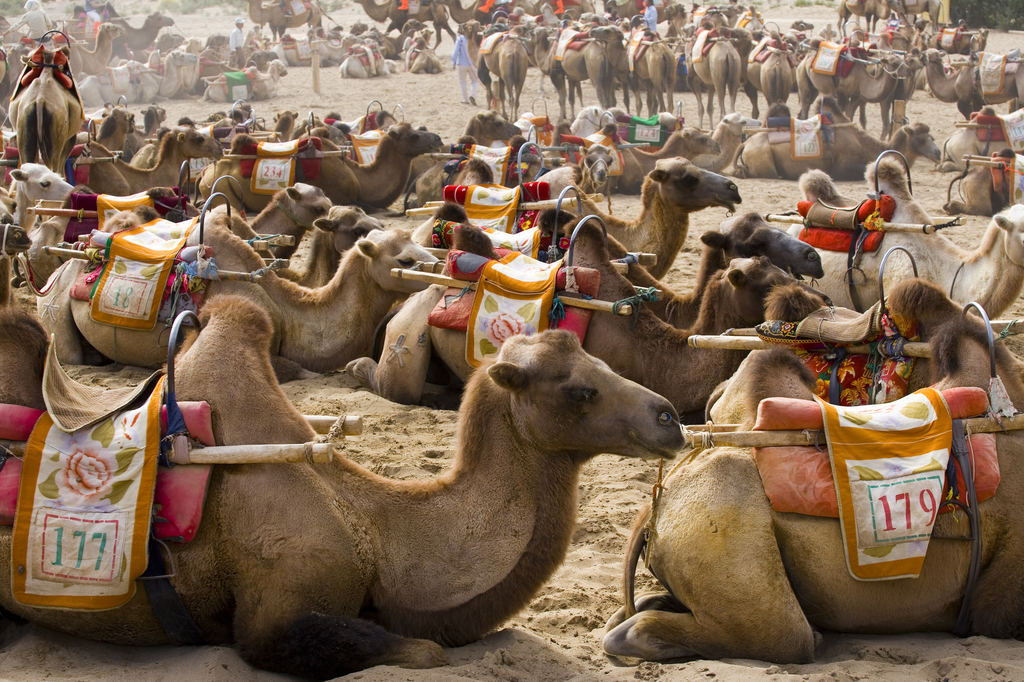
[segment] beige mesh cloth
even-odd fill
[[[54,339],[51,335],[43,376],[43,396],[47,411],[59,429],[68,434],[101,421],[111,415],[123,411],[133,404],[149,397],[157,380],[163,375],[163,370],[157,371],[137,386],[114,389],[97,386],[87,386],[72,379],[61,366],[56,356]]]
[[[834,308],[822,307],[802,320],[797,327],[797,338],[812,339],[831,344],[855,345],[875,340],[882,333],[881,318],[881,306],[880,302],[863,313],[844,308]]]

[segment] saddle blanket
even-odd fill
[[[819,46],[818,50],[811,64],[812,71],[820,74],[834,76],[836,74],[839,63],[839,59],[843,46],[839,44],[826,41],[822,41]]]
[[[581,32],[577,29],[572,27],[562,28],[555,49],[555,60],[562,61],[567,50],[571,49],[576,50],[580,50],[585,43],[584,40],[589,34],[585,32]]]
[[[134,209],[140,206],[154,207],[154,202],[147,191],[123,197],[104,194],[96,195],[98,229],[102,230],[105,222],[121,211]]]
[[[383,134],[381,130],[371,130],[364,134],[351,133],[350,136],[357,162],[362,165],[369,165],[373,163]]]
[[[1005,139],[1009,147],[1016,153],[1020,153],[1024,152],[1024,108],[1023,108],[1009,114],[1001,115],[997,115],[1001,121]]]
[[[763,19],[760,13],[757,10],[749,9],[743,13],[737,23],[737,28],[748,28],[751,24],[755,23],[763,24]]]
[[[240,161],[240,169],[243,178],[250,178],[250,188],[255,193],[272,195],[281,189],[292,186],[296,180],[296,170],[295,161],[298,160],[302,176],[297,181],[315,181],[319,175],[322,157],[322,140],[316,137],[279,143],[261,142],[255,145],[244,145],[237,151],[240,155],[257,156],[259,159],[244,159]]]
[[[476,224],[476,220],[486,222],[494,218],[487,207],[482,210],[466,201],[472,196],[471,186],[446,185],[443,191],[443,197],[445,201],[459,204],[465,207],[469,218],[468,222],[486,230],[493,229],[505,234],[516,234],[536,227],[539,210],[520,210],[517,203],[513,227],[509,230],[505,230],[500,227],[495,228],[485,224]],[[543,181],[526,182],[515,189],[520,189],[519,198],[523,201],[542,201],[550,199],[550,185]],[[451,248],[451,231],[449,230],[438,237],[444,242],[444,248]],[[550,244],[550,236],[546,235],[541,238],[539,248],[546,251]],[[564,239],[565,244],[560,243],[560,249],[564,251],[568,248],[568,240]],[[443,244],[436,244],[440,249]]]
[[[663,126],[659,115],[656,114],[645,119],[636,116],[622,115],[617,116],[619,138],[629,143],[648,143],[651,149],[656,149],[664,146],[671,134],[677,130],[682,130],[685,122],[684,118],[676,118],[674,127],[670,128]]]
[[[163,295],[176,259],[184,246],[189,234],[198,221],[193,219],[183,224],[158,219],[147,224],[111,235],[104,249],[104,263],[92,295],[91,317],[98,322],[126,328],[151,329],[155,326]]]
[[[806,227],[801,230],[798,239],[818,249],[837,252],[848,253],[852,242],[853,232],[849,230],[838,228]],[[871,231],[866,234],[860,249],[865,252],[872,252],[877,251],[884,237],[884,231]]]
[[[821,130],[822,124],[820,115],[816,115],[807,120],[792,118],[791,127],[791,157],[795,160],[801,160],[820,159],[823,155],[823,142]]]
[[[444,201],[462,204],[466,211],[468,223],[477,227],[493,229],[508,233],[512,232],[516,222],[516,213],[520,201],[521,187],[509,188],[496,184],[467,186],[447,185],[443,191]]]
[[[839,519],[839,507],[828,453],[811,446],[754,448],[754,457],[767,495],[775,511]],[[809,401],[784,398],[767,398],[760,403],[754,430],[763,431],[791,429],[821,430],[824,426],[820,406]],[[967,441],[972,455],[974,480],[979,502],[994,496],[1000,482],[1000,471],[994,434],[972,434]],[[976,388],[953,388],[941,392],[953,418],[965,418],[984,413],[988,403],[983,391]],[[957,499],[967,504],[967,491],[962,470],[955,466]],[[952,481],[947,481],[940,500],[947,502],[953,498]],[[948,513],[957,509],[951,504],[943,503],[938,513]]]
[[[954,48],[955,43],[959,38],[963,30],[959,28],[943,28],[939,36],[939,44],[942,50],[950,50]]]
[[[154,200],[146,193],[148,201],[142,201],[135,203],[137,195],[130,197],[120,197],[109,195],[85,194],[72,192],[69,198],[70,208],[76,211],[95,211],[98,217],[69,218],[64,233],[64,242],[76,243],[81,235],[88,235],[94,230],[102,229],[102,222],[110,217],[109,210],[119,206],[130,208],[141,205],[152,206],[163,217],[174,222],[179,212],[183,212],[188,200],[187,195],[177,194],[173,197]],[[100,198],[104,197],[104,206],[101,210]],[[174,188],[176,194],[179,188]]]
[[[248,100],[250,93],[250,78],[248,74],[242,70],[238,72],[227,72],[224,74],[225,78],[225,86],[230,100],[234,101],[241,100]]]
[[[997,115],[986,115],[979,112],[972,112],[970,119],[971,122],[984,126],[994,126],[992,127],[980,127],[975,129],[978,141],[1005,141],[1006,138],[1002,126],[1002,119]]]
[[[161,379],[150,397],[142,405],[70,434],[57,428],[49,414],[42,415],[31,433],[24,459],[12,540],[12,593],[18,602],[34,606],[80,609],[108,609],[123,605],[134,595],[137,578],[145,571],[148,561],[148,538],[160,439]]]
[[[132,80],[132,74],[128,65],[114,67],[108,67],[109,78],[112,90],[115,95],[127,94],[129,92]]]
[[[988,52],[983,52],[978,55],[978,64],[980,85],[983,95],[997,95],[1002,92],[1006,70],[1007,56]]]
[[[710,45],[708,45],[708,40],[711,30],[703,29],[698,32],[691,51],[691,62],[695,63],[702,61],[706,52],[710,50]]]
[[[644,29],[636,29],[632,33],[629,39],[627,51],[629,68],[630,72],[634,72],[636,62],[640,60],[648,48],[657,37]]]
[[[294,52],[297,56],[298,60],[305,61],[312,59],[312,49],[308,37],[295,38],[289,35],[286,35],[281,38],[282,48]]]
[[[540,228],[534,227],[513,234],[488,228],[481,228],[484,233],[490,240],[492,245],[499,254],[504,255],[511,252],[517,252],[537,259],[541,243],[541,237]],[[461,227],[459,223],[436,218],[431,233],[432,244],[434,248],[452,248],[454,233]]]
[[[507,146],[495,147],[489,147],[482,145],[452,145],[452,153],[463,154],[469,157],[481,160],[491,169],[492,175],[496,182],[502,182],[507,176],[513,152],[512,148]]]
[[[523,134],[528,140],[532,137],[540,146],[549,146],[553,144],[554,126],[550,121],[549,116],[538,116],[531,113],[524,113],[514,124],[521,130]]]
[[[480,46],[480,54],[486,55],[491,53],[496,45],[507,35],[507,32],[497,32],[484,37]]]
[[[556,279],[560,263],[546,264],[518,253],[512,253],[498,261],[488,261],[481,274],[477,287],[472,311],[467,327],[466,359],[472,367],[477,367],[495,360],[506,339],[518,334],[536,334],[548,328],[548,318],[554,298]]]

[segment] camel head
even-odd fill
[[[896,149],[908,144],[910,152],[907,156],[912,165],[918,156],[924,157],[936,163],[941,162],[942,152],[930,132],[929,125],[921,123],[917,123],[910,125],[905,125],[895,130],[888,144],[889,148]]]
[[[824,277],[824,271],[819,254],[813,247],[791,236],[786,232],[771,226],[755,212],[749,212],[726,219],[720,224],[718,232],[708,232],[701,236],[701,241],[707,245],[722,248],[728,258],[767,256],[772,264],[798,278],[805,275],[814,278]]]
[[[625,54],[625,38],[621,29],[614,26],[600,26],[595,28],[591,29],[591,37],[603,44],[606,51],[610,58],[614,61],[614,56],[620,53]]]
[[[11,193],[19,202],[26,201],[33,205],[39,200],[49,200],[64,201],[72,189],[72,185],[66,182],[61,176],[42,164],[32,163],[24,163],[21,167],[11,171],[12,183]]]
[[[510,416],[525,447],[516,450],[542,453],[571,452],[581,460],[604,453],[643,458],[673,458],[683,443],[677,412],[667,400],[653,392],[616,374],[604,362],[584,353],[575,334],[560,330],[550,330],[533,336],[517,335],[506,340],[496,362],[485,371],[475,373],[465,394],[469,397],[484,389],[481,384],[491,382],[497,390],[507,392],[512,407]]]
[[[470,121],[464,134],[472,136],[481,144],[486,146],[497,140],[506,141],[516,134],[521,134],[519,128],[512,123],[508,121],[495,110],[478,112]]]
[[[993,223],[1004,231],[1004,247],[1008,258],[1015,264],[1024,266],[1024,206],[1015,204],[993,216]]]
[[[102,37],[111,40],[124,36],[126,31],[124,27],[110,23],[104,23],[99,26],[97,37],[97,43]]]
[[[752,258],[737,258],[732,260],[726,268],[715,275],[709,283],[708,296],[712,296],[719,308],[726,308],[734,312],[745,326],[751,327],[765,321],[765,301],[773,288],[794,282],[793,278],[776,266],[765,255]]]
[[[686,140],[687,146],[691,151],[694,158],[702,154],[708,154],[717,155],[721,153],[721,147],[712,137],[696,128],[688,127],[680,133],[685,142]]]
[[[442,144],[440,136],[434,133],[415,129],[408,122],[392,126],[387,132],[387,136],[395,143],[395,147],[400,154],[407,156],[414,156],[439,150]]]
[[[218,159],[224,154],[221,144],[211,136],[189,128],[181,128],[177,133],[177,140],[181,153],[185,156],[191,158],[213,158]]]
[[[332,234],[334,247],[338,253],[345,253],[359,240],[365,237],[374,230],[384,230],[383,224],[375,218],[366,215],[362,209],[352,206],[331,206],[327,216],[316,219],[313,223],[314,227]]]
[[[167,65],[170,66],[181,67],[191,65],[195,65],[199,63],[199,55],[190,54],[180,49],[174,49],[167,54],[166,61]]]
[[[103,138],[116,134],[118,130],[124,130],[129,133],[134,131],[135,127],[135,116],[123,107],[114,107],[108,116],[104,118],[99,130],[98,137]]]
[[[169,16],[164,16],[159,12],[155,12],[146,17],[144,23],[144,27],[157,27],[162,28],[174,26],[174,20]]]
[[[163,108],[156,105],[151,105],[144,110],[144,126],[146,131],[151,131],[155,129],[166,120],[166,110]]]
[[[280,191],[275,197],[278,205],[285,209],[299,221],[302,226],[308,229],[318,220],[328,215],[332,205],[329,199],[327,199],[322,189],[305,183],[297,182],[293,186]]]
[[[410,231],[401,229],[373,230],[356,242],[355,253],[366,261],[365,265],[372,279],[384,290],[405,293],[413,293],[424,289],[428,286],[424,283],[391,277],[391,270],[395,268],[411,268],[417,261],[434,262],[438,260],[424,248],[412,241]]]
[[[753,119],[748,119],[738,112],[733,112],[723,117],[720,121],[718,125],[730,135],[736,137],[742,138],[744,127],[760,127],[760,121]]]
[[[271,79],[276,80],[280,79],[282,77],[287,75],[287,69],[284,63],[279,59],[273,59],[268,65],[267,72]]]
[[[0,220],[0,232],[3,236],[3,242],[0,246],[0,256],[7,256],[18,253],[23,253],[29,251],[33,244],[32,240],[26,229],[18,225],[12,223],[13,217],[9,214],[5,212]]]
[[[735,211],[735,205],[743,202],[735,183],[723,176],[700,168],[682,158],[658,160],[655,170],[650,172],[644,182],[642,193],[646,199],[650,192],[657,192],[667,203],[692,211],[718,206],[724,207],[731,211]]]

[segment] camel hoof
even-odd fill
[[[414,669],[424,669],[440,667],[448,664],[446,654],[441,646],[431,640],[411,639],[397,654],[393,664],[401,668]]]
[[[377,368],[377,362],[368,357],[363,357],[349,362],[346,366],[345,370],[348,375],[356,379],[362,387],[375,391],[375,379]]]

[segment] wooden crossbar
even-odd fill
[[[693,335],[688,338],[688,343],[691,347],[733,350],[762,350],[780,347],[780,344],[771,344],[763,341],[758,337],[742,336]],[[909,342],[904,345],[904,355],[910,357],[931,358],[929,343],[920,342]],[[866,354],[871,352],[870,346],[866,344],[844,347],[848,354]]]
[[[893,232],[903,232],[932,234],[936,231],[934,225],[920,224],[892,223],[885,222],[882,225],[882,231]],[[795,215],[767,214],[764,217],[766,221],[786,224],[803,225],[805,220],[803,216]],[[955,225],[963,225],[961,217],[947,217],[930,217],[935,223],[944,224],[953,220]],[[833,227],[824,225],[821,227]]]
[[[557,200],[541,200],[543,201],[521,202],[517,207],[517,211],[538,210],[555,209],[557,204]],[[446,202],[437,201],[439,202],[428,202],[425,206],[417,208],[409,209],[405,212],[407,216],[414,216],[431,215]],[[562,209],[574,208],[578,205],[576,197],[566,197],[562,202]]]
[[[319,152],[316,157],[298,157],[296,156],[290,157],[299,160],[320,158],[321,153],[324,158],[329,157],[338,157],[348,155],[351,151],[351,147],[344,147],[339,150],[328,150]],[[231,160],[255,160],[267,158],[276,158],[274,157],[263,157],[255,155],[241,154],[224,154],[220,158]],[[289,158],[287,157],[275,157],[278,158]]]
[[[790,130],[789,128],[769,127],[763,127],[752,128],[743,128],[743,134],[751,134],[765,132],[785,132]],[[841,128],[856,127],[858,124],[854,122],[841,122],[839,123],[835,123],[822,127]]]
[[[639,253],[638,258],[639,264],[645,266],[657,265],[657,254],[649,253]],[[437,258],[444,260],[449,253],[449,249],[430,248],[426,248],[426,251]],[[620,265],[628,265],[623,263],[617,263],[617,261],[610,261],[613,263]],[[628,271],[628,266],[622,270]]]
[[[98,255],[99,249],[93,248],[83,251],[67,248],[51,246],[44,246],[42,250],[49,255],[54,255],[64,258],[68,258],[86,260],[102,260]],[[211,281],[242,281],[257,282],[261,280],[265,273],[251,273],[223,270],[217,269],[217,280]]]
[[[1005,159],[1005,162],[988,157],[968,155],[964,155],[963,159],[964,161],[976,166],[998,168],[1010,166],[1012,169],[1013,165],[1013,159]]]

